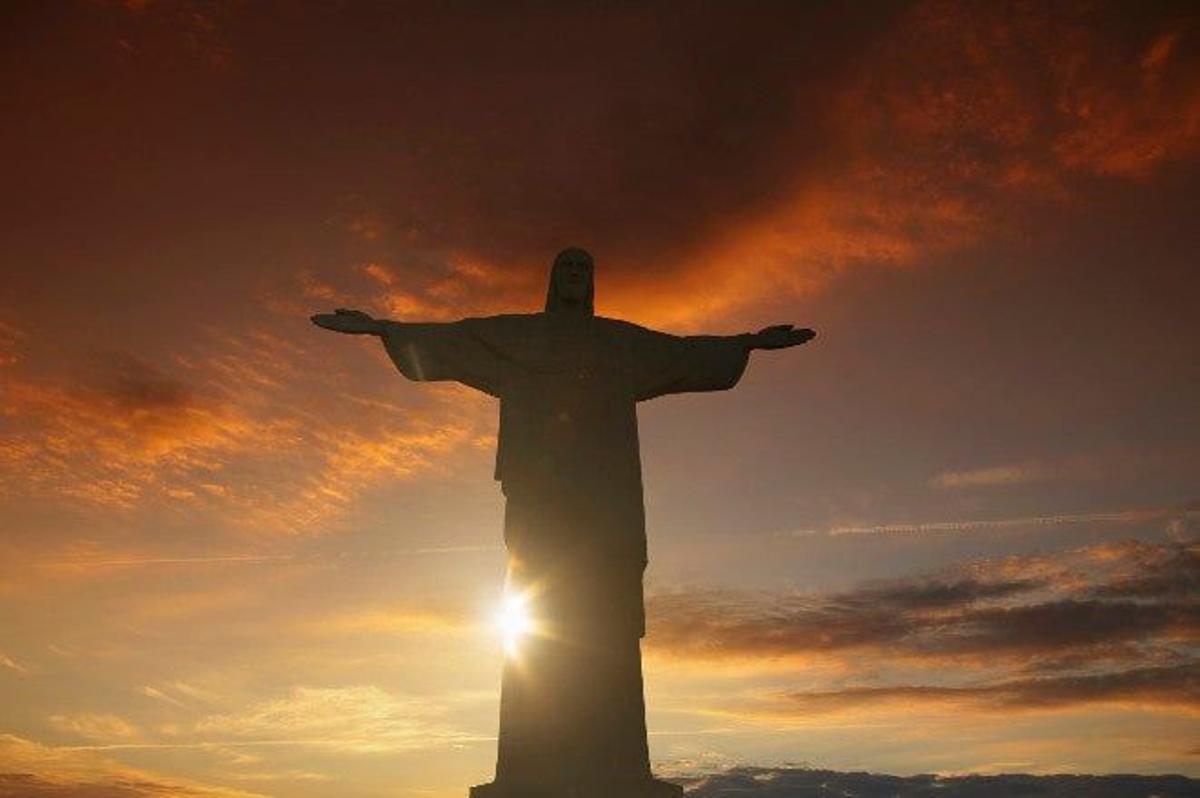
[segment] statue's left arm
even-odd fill
[[[815,337],[815,332],[809,329],[796,329],[790,325],[771,326],[754,333],[726,336],[699,335],[695,336],[676,336],[631,325],[631,348],[633,356],[636,399],[640,401],[674,393],[728,390],[739,381],[747,365],[750,352],[756,349],[779,349],[803,344]]]

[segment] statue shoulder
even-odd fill
[[[662,333],[629,321],[597,317],[597,322],[603,325],[606,334],[612,339],[617,340],[629,346],[647,343],[667,337]]]
[[[539,318],[544,314],[536,313],[506,313],[487,316],[466,317],[461,321],[470,322],[475,322],[505,324],[515,324],[526,323]]]
[[[490,331],[500,334],[508,332],[515,333],[528,330],[532,327],[540,324],[540,318],[542,314],[530,314],[510,313],[487,316],[467,317],[462,319],[457,323],[476,332]]]
[[[542,359],[544,351],[548,346],[543,314],[512,314],[464,318],[457,323],[460,330],[492,351],[519,362],[535,362]]]
[[[639,334],[650,332],[648,329],[632,322],[623,320],[597,316],[595,319],[596,324],[604,331],[613,335],[620,336],[635,336]]]

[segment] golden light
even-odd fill
[[[528,597],[523,594],[511,594],[505,596],[503,605],[497,616],[496,623],[501,635],[506,653],[511,657],[517,654],[519,642],[523,637],[533,630],[534,624],[528,608]]]

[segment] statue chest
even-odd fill
[[[622,360],[621,349],[606,344],[598,335],[585,338],[564,341],[553,366],[531,370],[510,386],[501,408],[501,436],[506,455],[513,456],[540,473],[555,472],[563,475],[580,471],[595,472],[610,468],[624,473],[637,464],[636,406],[630,368]]]

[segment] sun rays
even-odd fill
[[[500,609],[496,614],[495,625],[501,637],[506,655],[513,658],[518,655],[521,641],[536,629],[529,605],[529,597],[527,593],[506,593]]]

